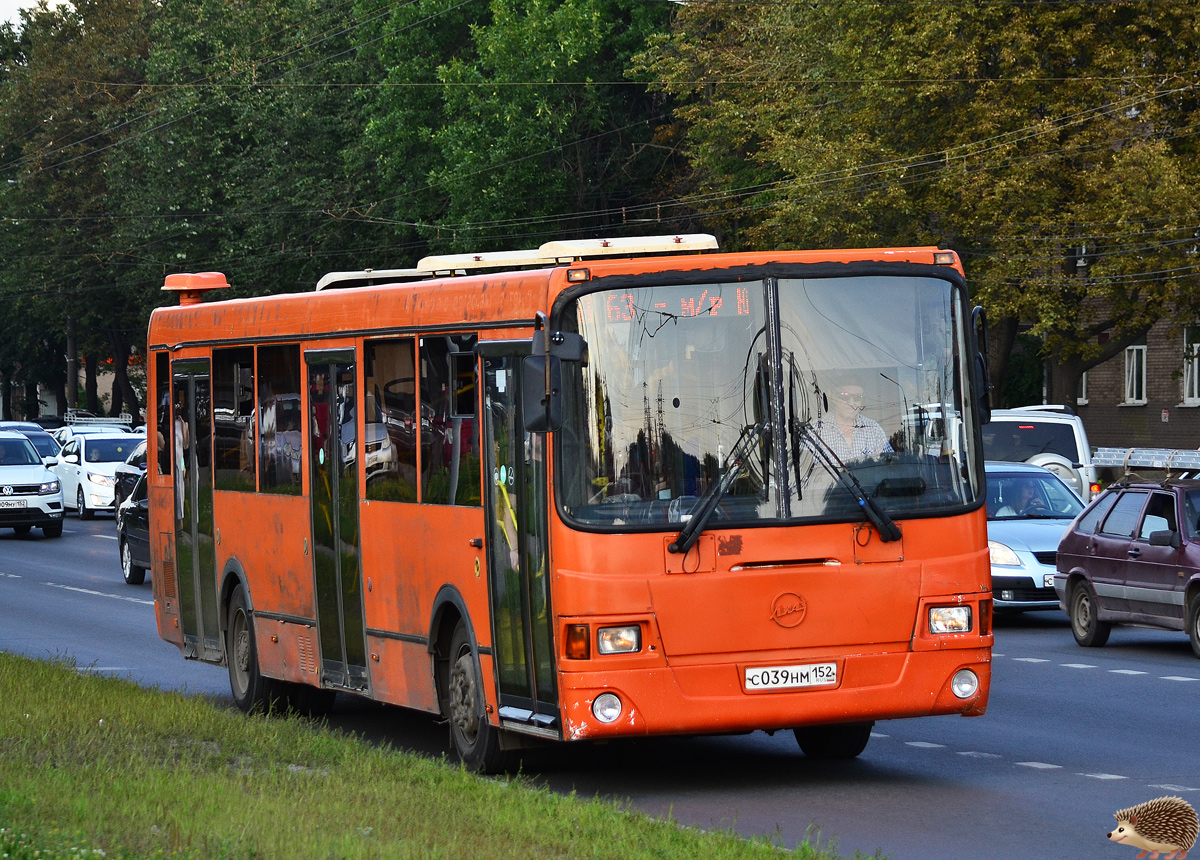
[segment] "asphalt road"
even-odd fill
[[[1115,810],[1165,795],[1178,795],[1200,806],[1200,744],[1196,740],[1200,699],[1200,666],[1184,634],[1118,627],[1104,649],[1078,648],[1060,612],[998,619],[991,705],[982,718],[940,717],[879,723],[865,753],[853,762],[823,763],[806,760],[789,732],[728,737],[641,740],[598,746],[560,746],[525,758],[527,777],[559,791],[616,800],[638,811],[691,825],[763,836],[789,846],[814,836],[846,855],[882,853],[897,860],[1051,857],[1060,859],[1133,856],[1137,851],[1106,842]],[[150,585],[126,586],[121,579],[112,518],[83,522],[69,515],[62,539],[0,533],[0,649],[36,657],[72,657],[81,670],[121,675],[149,686],[185,690],[229,704],[225,670],[184,661],[176,649],[157,638]],[[433,717],[340,696],[331,724],[420,754],[450,757],[447,729]]]

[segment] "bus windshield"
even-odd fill
[[[588,343],[587,364],[569,364],[564,379],[566,418],[560,437],[559,500],[565,517],[586,528],[675,529],[703,507],[710,527],[798,520],[863,519],[864,506],[885,519],[958,510],[980,499],[982,483],[964,364],[968,321],[962,291],[949,281],[931,277],[866,275],[625,287],[583,295],[567,311],[565,326],[575,326]]]

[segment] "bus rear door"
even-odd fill
[[[173,400],[172,449],[174,459],[175,545],[180,617],[184,657],[219,663],[222,654],[215,560],[211,450],[211,420],[210,367],[208,359],[186,359],[173,362]]]

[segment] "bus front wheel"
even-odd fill
[[[799,727],[793,730],[799,746],[807,757],[826,760],[845,759],[855,758],[863,752],[869,740],[873,722],[847,724]]]
[[[447,696],[446,706],[454,748],[467,769],[480,773],[494,773],[506,770],[511,761],[511,754],[501,750],[500,731],[489,723],[484,710],[483,691],[477,660],[465,623],[460,621],[454,631],[451,641],[445,689]]]

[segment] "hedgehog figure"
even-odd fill
[[[1183,860],[1196,841],[1200,824],[1197,814],[1191,805],[1179,797],[1163,797],[1116,812],[1117,828],[1108,834],[1109,840],[1143,849],[1137,856],[1138,860],[1149,856],[1154,860],[1165,852],[1165,860]]]

